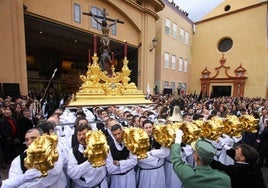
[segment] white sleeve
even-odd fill
[[[21,169],[21,164],[20,155],[19,155],[12,161],[11,166],[9,172],[9,178],[3,181],[2,187],[5,188],[16,188],[30,181],[38,181],[39,177],[38,179],[34,179],[41,176],[41,172],[39,170],[39,173],[35,172],[38,170],[34,169],[30,169],[25,172],[25,175]]]
[[[156,167],[159,160],[160,159],[156,157],[151,154],[149,150],[147,153],[148,157],[143,159],[140,159],[138,162],[138,166],[142,168],[152,168]]]
[[[104,179],[106,175],[106,171],[105,166],[97,167],[95,168],[90,165],[90,167],[93,169],[89,169],[88,173],[85,174],[84,177],[87,183],[94,182],[98,182],[97,183],[100,182]],[[93,183],[95,184],[97,184],[95,183]]]
[[[64,130],[65,136],[66,138],[71,137],[72,137],[73,133],[74,135],[74,130],[69,126],[64,126]]]
[[[183,148],[183,153],[187,156],[189,156],[193,154],[193,150],[191,146],[189,145],[187,145],[181,148]]]
[[[160,149],[154,149],[150,151],[151,155],[158,158],[165,158],[169,156],[170,154],[170,149],[162,146],[161,147]]]
[[[72,135],[68,136],[65,136],[65,140],[64,147],[66,148],[67,154],[69,151],[72,147]]]
[[[66,157],[70,148],[68,141],[69,137],[65,136],[66,137],[58,137],[58,144],[61,149],[64,149],[64,152],[66,153]]]
[[[104,179],[106,175],[106,171],[105,166],[98,167],[94,168],[88,160],[80,164],[79,165],[73,153],[73,152],[72,148],[69,152],[68,159],[67,169],[67,173],[70,178],[74,180],[80,179],[81,177],[85,178],[86,183],[87,183],[86,187],[91,187],[97,184],[102,180]]]
[[[48,175],[45,177],[39,179],[41,180],[37,183],[40,185],[40,184],[44,187],[48,187],[54,185],[60,179],[63,172],[64,158],[63,154],[60,150],[59,152],[59,156],[58,160],[54,163],[54,167],[48,171]]]
[[[68,176],[72,179],[78,179],[88,173],[92,174],[93,172],[93,168],[88,161],[83,162],[85,163],[79,164],[78,163],[73,153],[73,149],[70,149],[68,155],[67,168],[67,172]]]
[[[20,155],[19,154],[12,162],[9,171],[8,179],[4,180],[3,180],[2,184],[2,188],[15,188],[24,183],[24,178],[23,171],[21,169],[20,159]]]
[[[128,172],[126,171],[130,170],[136,166],[137,162],[137,156],[132,154],[130,151],[129,158],[129,159],[119,161],[120,165],[118,166],[114,165],[113,162],[114,161],[112,157],[110,150],[107,158],[106,161],[106,167],[109,174],[118,174]]]
[[[120,163],[120,167],[119,165],[121,173],[124,173],[130,170],[136,166],[138,161],[137,160],[137,156],[133,154],[130,151],[129,154],[129,158],[124,160],[120,160],[119,163]]]
[[[21,174],[17,176],[12,178],[9,178],[5,180],[3,180],[1,188],[16,188],[20,186],[22,184],[24,184],[24,174]]]
[[[16,157],[12,162],[9,170],[9,174],[8,177],[11,178],[17,177],[19,175],[23,174],[23,172],[21,168],[20,157],[20,155]]]

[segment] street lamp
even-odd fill
[[[157,45],[157,39],[155,38],[153,38],[152,43],[153,47],[150,49],[150,53]]]

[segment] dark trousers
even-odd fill
[[[259,159],[259,163],[260,167],[264,167],[262,166],[268,167],[268,155],[264,155],[260,153]]]
[[[14,144],[12,140],[2,140],[1,145],[2,149],[3,161],[1,162],[6,163],[11,163],[14,158],[19,154],[18,148],[18,144]]]

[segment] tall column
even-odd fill
[[[240,96],[244,96],[244,91],[245,83],[244,82],[240,84]]]
[[[20,92],[24,95],[28,94],[27,73],[26,57],[24,23],[23,1],[21,0],[12,1],[6,0],[2,0],[0,4],[0,29],[1,27],[0,34],[1,38],[0,49],[0,57],[5,57],[5,59],[1,61],[1,65],[3,69],[8,71],[2,71],[0,76],[0,80],[5,80],[6,83],[18,83],[20,86]]]
[[[233,85],[233,96],[236,97],[238,96],[237,89],[238,86],[236,82],[234,82]]]
[[[141,38],[142,44],[139,50],[139,65],[138,72],[139,70],[138,77],[138,82],[139,88],[143,90],[144,93],[146,93],[147,85],[149,82],[150,90],[153,91],[153,87],[155,79],[154,73],[155,71],[155,57],[156,49],[155,49],[151,52],[150,53],[150,49],[152,45],[152,39],[157,36],[156,35],[155,31],[156,30],[151,28],[155,28],[155,24],[156,22],[155,18],[152,14],[148,13],[144,13],[143,16],[142,21],[142,25],[143,25],[140,38]]]

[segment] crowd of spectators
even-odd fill
[[[103,130],[110,118],[117,119],[120,124],[125,127],[133,126],[136,127],[142,127],[144,121],[149,120],[155,124],[168,122],[168,117],[172,115],[174,106],[179,106],[181,111],[182,117],[184,121],[191,121],[199,119],[207,120],[214,116],[225,118],[230,115],[240,116],[246,114],[250,114],[259,120],[258,132],[243,136],[242,142],[250,145],[256,148],[259,152],[260,156],[259,165],[267,167],[268,163],[267,159],[268,153],[267,149],[268,139],[268,100],[260,97],[253,98],[245,97],[222,97],[212,98],[194,95],[165,95],[157,94],[148,96],[150,101],[151,99],[152,104],[116,106],[118,105],[102,106],[98,106],[85,108],[69,109],[65,107],[68,102],[67,97],[60,95],[56,95],[53,93],[49,93],[45,101],[42,104],[40,98],[33,94],[29,95],[30,97],[21,96],[20,98],[14,99],[8,96],[4,98],[0,98],[0,138],[1,142],[0,149],[0,164],[3,169],[7,168],[14,158],[26,149],[24,137],[27,131],[32,128],[37,126],[39,122],[45,119],[52,118],[56,115],[59,120],[56,124],[67,123],[65,126],[60,126],[60,136],[64,136],[64,127],[68,126],[72,128],[75,124],[75,119],[80,116],[85,117],[90,122],[96,126],[91,129],[96,129]]]

